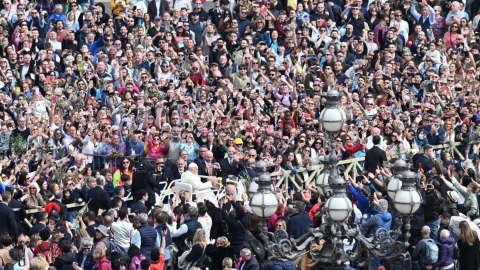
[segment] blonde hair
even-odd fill
[[[30,238],[30,240],[28,244],[28,247],[33,248],[34,248],[38,245],[38,241],[41,240],[41,239],[38,233],[37,234],[33,234]]]
[[[280,219],[278,220],[277,220],[276,224],[281,223],[284,228],[285,231],[287,228],[285,220],[281,219]]]
[[[221,244],[224,247],[228,247],[230,246],[230,242],[228,240],[225,236],[220,236],[222,237],[217,238],[217,243]]]
[[[222,264],[224,270],[230,270],[233,264],[233,262],[231,258],[229,257],[227,257],[223,259]]]
[[[36,269],[45,269],[49,267],[49,264],[44,256],[37,256],[33,258],[31,262],[31,266],[35,268]]]
[[[196,232],[194,237],[193,238],[193,245],[198,244],[205,248],[206,245],[206,241],[205,230],[203,229],[198,229]]]
[[[40,191],[40,188],[36,182],[32,182],[31,184],[30,182],[29,188],[34,187],[36,188],[36,192],[35,195],[38,195]]]
[[[106,256],[106,254],[104,250],[99,248],[98,248],[94,250],[93,257],[95,261],[97,261],[101,259]]]

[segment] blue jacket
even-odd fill
[[[95,249],[95,245],[93,245],[91,250],[89,254],[87,256],[84,263],[83,268],[85,270],[92,270],[96,262],[93,258],[93,253]],[[83,248],[80,248],[79,252],[77,253],[75,261],[77,262],[80,267],[82,265],[84,252]]]
[[[91,44],[88,44],[85,39],[86,38],[80,38],[79,47],[79,48],[84,45],[85,45],[89,48],[88,49],[92,55],[96,55],[98,51],[103,45],[104,40],[104,36],[103,35],[99,35],[101,36],[95,41]]]
[[[361,191],[360,187],[358,187],[358,185],[356,190],[350,183],[349,188],[351,192],[357,200],[358,202],[357,208],[361,211],[362,215],[366,214],[370,217],[370,213],[368,207],[368,197],[362,194]]]
[[[379,212],[377,215],[371,216],[371,218],[367,221],[361,224],[365,228],[369,228],[370,233],[373,234],[380,228],[385,228],[388,232],[391,228],[392,222],[392,217],[390,213],[388,212]],[[287,227],[288,229],[288,224]]]
[[[228,239],[231,243],[231,245],[235,250],[238,255],[242,245],[247,242],[247,238],[244,229],[248,228],[248,218],[245,214],[240,220],[236,218],[230,218],[226,210],[230,208],[228,203],[222,206],[222,212],[221,210],[222,217],[228,227],[228,233],[229,231]],[[239,206],[235,202],[231,202],[231,203],[235,209]],[[243,227],[244,228],[239,224],[242,223]]]
[[[444,239],[440,242],[436,242],[439,247],[439,256],[438,260],[433,266],[433,268],[442,267],[448,266],[454,262],[453,254],[454,252],[454,246],[455,242],[454,238],[450,237],[451,238]]]
[[[168,231],[166,236],[165,237],[165,242],[166,240],[165,247],[165,251],[164,256],[165,254],[165,260],[169,260],[171,257],[169,252],[169,248],[172,243],[171,233],[167,226],[166,228],[167,230]],[[159,223],[155,228],[156,232],[157,231],[159,239],[160,239],[160,243],[161,245],[162,237],[162,232],[163,224],[166,224],[164,223]]]
[[[298,239],[302,236],[308,232],[310,225],[313,227],[313,220],[308,216],[307,212],[300,212],[302,213],[297,213],[293,215],[292,215],[287,224],[287,232],[289,237],[293,236],[294,239]]]
[[[47,27],[50,27],[50,23],[54,23],[59,20],[63,21],[63,22],[65,25],[66,17],[64,14],[58,15],[55,13],[53,13],[50,17],[49,21],[48,22]]]
[[[141,245],[140,250],[141,248],[142,253],[146,258],[150,259],[151,252],[153,249],[155,245],[158,235],[156,230],[147,224],[142,224],[138,229],[141,239]]]

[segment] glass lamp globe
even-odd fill
[[[392,177],[389,183],[388,184],[387,188],[388,196],[392,199],[394,199],[398,190],[400,190],[402,186],[402,183],[398,178]]]
[[[422,198],[419,192],[413,188],[411,189],[401,189],[396,192],[394,199],[394,205],[398,212],[399,212],[404,215],[411,215],[417,211],[422,201]]]
[[[329,185],[329,182],[330,174],[324,170],[318,177],[316,181],[316,185],[317,189],[322,196],[326,196],[330,194],[331,193],[331,189]]]
[[[250,205],[253,211],[258,217],[263,218],[268,218],[272,216],[275,212],[279,203],[276,196],[273,193],[269,192],[256,192],[251,199]]]
[[[340,131],[344,124],[346,120],[346,116],[343,110],[337,107],[328,107],[323,110],[322,111],[319,118],[322,124],[324,130],[327,132],[335,133]]]
[[[259,186],[257,182],[253,181],[251,181],[248,189],[248,194],[251,196],[258,191]],[[273,183],[271,186],[271,190],[274,190]]]
[[[337,222],[342,222],[349,217],[350,214],[353,208],[353,206],[351,202],[347,197],[343,196],[331,196],[326,203],[325,207],[326,211],[330,218]]]

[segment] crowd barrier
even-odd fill
[[[317,177],[323,172],[323,164],[319,164],[304,168],[298,168],[296,173],[290,170],[286,170],[281,172],[275,172],[270,174],[272,177],[277,179],[275,186],[279,187],[283,184],[288,187],[294,186],[296,189],[300,189],[304,183],[313,186]],[[357,174],[363,170],[363,163],[366,158],[363,157],[359,158],[353,158],[339,161],[337,165],[342,165],[345,167],[345,171],[353,177],[353,179],[356,179]],[[457,148],[463,144],[458,142],[454,144],[447,143],[433,146],[434,150],[445,150],[459,157],[462,161],[464,157]],[[169,184],[165,189],[160,192],[159,197],[163,198],[172,194],[170,188],[172,183]],[[81,203],[76,203],[68,204],[66,208],[77,208],[85,206],[85,202]],[[408,152],[409,151],[396,152],[392,152],[393,156],[399,156]],[[39,210],[35,209],[27,210],[27,214],[39,213]],[[479,141],[474,141],[469,144],[474,144],[479,145]],[[149,160],[149,158],[144,158],[144,160]]]

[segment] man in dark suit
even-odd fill
[[[131,208],[131,212],[136,214],[137,215],[141,213],[149,214],[148,213],[149,209],[145,204],[146,201],[148,201],[149,194],[148,196],[147,192],[143,189],[139,189],[136,194],[137,195],[136,197],[140,198],[137,202],[133,204]]]
[[[148,198],[145,202],[146,207],[150,209],[155,203],[155,194],[154,190],[155,186],[155,178],[151,172],[143,168],[139,168],[133,175],[131,191],[135,195],[134,200],[135,202],[142,199],[142,197],[139,197],[137,191],[144,190],[148,194]]]
[[[14,210],[14,213],[18,230],[19,235],[24,233],[23,221],[27,216],[25,208],[22,202],[14,198],[23,194],[19,187],[18,189],[14,189],[12,197],[9,203],[8,202],[8,206]],[[8,187],[6,190],[8,191]]]
[[[29,232],[29,237],[40,232],[43,228],[45,228],[48,221],[48,214],[45,212],[39,212],[38,214],[38,218],[39,222],[32,227]]]
[[[204,156],[205,152],[208,150],[206,146],[205,145],[201,145],[203,146],[200,146],[199,151],[199,157],[195,158],[194,162],[198,165],[199,163],[200,165],[200,163],[205,161]]]
[[[251,250],[247,248],[243,248],[240,252],[240,256],[242,257],[242,262],[239,268],[239,269],[246,270],[259,270],[260,268],[259,264],[257,260],[253,255]]]
[[[12,198],[11,192],[5,191],[2,196],[2,202],[0,202],[0,216],[2,217],[0,220],[0,235],[9,234],[15,242],[19,235],[16,221],[15,216],[13,209],[8,206],[8,205]]]
[[[162,190],[165,188],[165,183],[169,184],[174,178],[171,168],[165,166],[165,159],[163,158],[157,158],[156,163],[155,171],[154,172],[156,175],[155,188],[155,192]]]
[[[434,166],[435,156],[435,151],[434,151],[432,146],[430,145],[425,145],[424,148],[424,153],[419,156],[414,162],[414,167],[416,172],[418,172],[420,168],[420,166],[424,173],[429,173],[427,172],[431,171]]]
[[[59,211],[60,216],[65,216],[68,220],[69,215],[67,206],[63,203],[62,202],[63,195],[63,191],[59,190],[61,191],[58,191],[54,194],[55,198],[53,202],[54,203],[56,203],[60,208],[60,213]]]
[[[156,0],[154,1],[150,1],[148,4],[147,8],[147,12],[150,16],[150,18],[154,18],[158,16],[162,17],[164,13],[170,11],[170,6],[168,1],[164,0]]]
[[[211,151],[206,151],[203,155],[203,156],[202,160],[194,162],[198,165],[198,175],[207,176],[218,176],[220,173],[220,164],[215,162],[215,160]],[[202,178],[202,182],[204,182],[203,180],[207,180],[203,178]]]
[[[365,160],[364,169],[371,173],[375,173],[376,170],[378,166],[383,166],[383,161],[387,161],[387,159],[385,151],[380,148],[379,145],[381,141],[381,137],[377,135],[372,138],[372,141],[374,145],[374,146],[366,152]]]
[[[235,148],[231,147],[227,148],[227,153],[228,157],[224,159],[220,160],[220,164],[222,173],[224,177],[237,176],[244,168],[242,161],[237,156],[233,155],[236,153]]]
[[[95,188],[91,188],[88,192],[87,203],[89,200],[88,208],[96,214],[98,214],[98,210],[101,209],[106,210],[110,209],[110,206],[111,202],[110,197],[107,192],[107,191],[104,190],[105,183],[106,185],[104,176],[99,176],[97,179],[97,184]]]
[[[181,178],[181,176],[187,169],[186,161],[181,158],[179,158],[176,163],[172,168],[173,180],[177,180]]]

